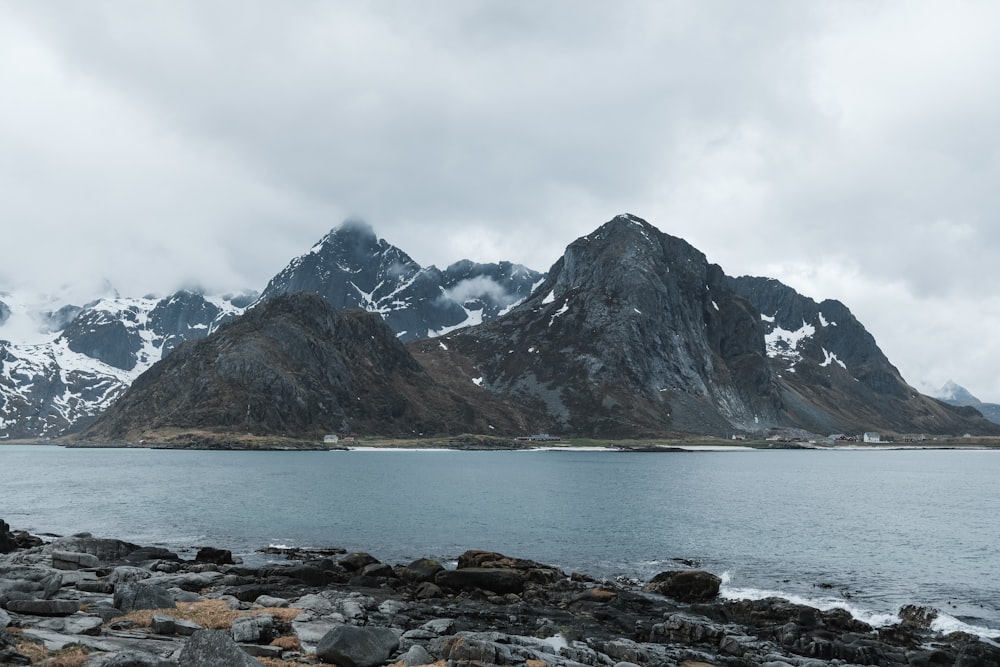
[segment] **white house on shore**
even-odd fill
[[[876,432],[865,432],[863,435],[863,443],[880,443],[881,439],[880,434]]]

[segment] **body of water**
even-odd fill
[[[181,550],[210,544],[255,560],[255,550],[271,545],[338,547],[367,551],[390,564],[428,556],[448,561],[470,547],[493,550],[595,575],[647,578],[686,559],[724,577],[726,596],[742,597],[778,595],[822,607],[842,606],[869,622],[888,623],[902,604],[928,605],[942,611],[939,629],[974,628],[981,634],[1000,636],[1000,543],[998,539],[1000,451],[765,451],[689,453],[377,451],[327,452],[226,452],[0,446],[0,516],[15,529],[61,534],[81,532]]]

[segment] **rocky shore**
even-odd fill
[[[842,611],[822,611],[783,600],[735,601],[718,599],[719,578],[696,569],[661,573],[648,582],[599,580],[538,563],[484,551],[466,551],[452,570],[429,558],[390,566],[367,554],[328,550],[273,550],[278,562],[253,568],[237,563],[225,549],[202,547],[194,559],[183,559],[170,551],[87,534],[45,539],[12,531],[0,520],[0,664],[63,667],[132,667],[333,664],[341,667],[498,665],[523,667],[688,667],[723,666],[810,667],[848,665],[988,667],[1000,665],[1000,647],[967,634],[940,635],[929,629],[936,612],[922,608],[904,608],[898,625],[874,629]]]

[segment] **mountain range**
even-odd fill
[[[159,429],[192,428],[247,431],[313,438],[324,433],[414,434],[468,432],[520,435],[537,431],[607,437],[637,437],[687,434],[854,433],[871,430],[896,433],[1000,433],[972,407],[956,407],[920,394],[907,384],[846,306],[836,301],[815,302],[773,279],[728,276],[695,248],[632,215],[620,215],[573,243],[545,275],[511,263],[456,262],[443,270],[419,266],[401,250],[378,238],[368,224],[350,221],[333,230],[272,279],[257,298],[251,293],[224,298],[183,291],[164,299],[105,298],[89,304],[28,313],[48,339],[33,344],[0,342],[0,438],[51,437],[89,426],[84,438],[130,440]],[[0,338],[10,321],[27,315],[17,299],[0,295]]]

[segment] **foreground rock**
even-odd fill
[[[823,665],[982,667],[1000,665],[1000,648],[968,635],[941,636],[929,629],[934,610],[906,608],[897,626],[875,629],[838,610],[825,612],[779,599],[751,601],[718,600],[718,577],[694,570],[662,573],[644,587],[566,574],[550,566],[481,550],[464,553],[453,571],[428,558],[392,567],[369,554],[297,551],[295,560],[254,568],[233,564],[222,550],[204,551],[201,559],[186,561],[167,551],[81,535],[0,555],[0,664],[32,664],[32,657],[80,646],[87,653],[85,667],[257,665],[268,659],[346,667],[413,666],[435,663],[456,667],[503,665],[531,667],[681,667],[720,666],[819,667]]]

